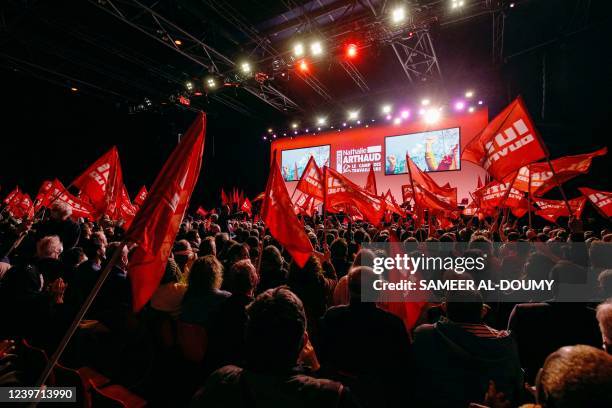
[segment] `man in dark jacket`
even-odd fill
[[[467,407],[469,403],[482,401],[490,381],[494,382],[498,391],[503,392],[510,403],[515,402],[523,383],[523,377],[516,346],[513,339],[507,331],[498,331],[484,324],[482,320],[486,312],[480,293],[476,291],[452,291],[447,294],[447,299],[443,306],[446,316],[436,323],[419,326],[415,332],[412,354],[412,369],[418,374],[413,383],[418,402],[417,406],[438,407]]]
[[[78,242],[80,235],[80,225],[71,220],[72,210],[69,206],[61,202],[55,202],[50,209],[50,218],[40,224],[37,228],[37,234],[39,239],[46,236],[57,235],[60,239],[65,250],[75,247]]]
[[[246,339],[246,369],[235,366],[225,366],[211,374],[203,388],[194,396],[191,406],[213,408],[261,407],[282,408],[290,407],[345,408],[358,406],[353,400],[350,391],[340,383],[323,379],[317,379],[301,372],[296,366],[300,352],[307,339],[306,331],[306,318],[302,302],[285,286],[264,291],[247,309]]]

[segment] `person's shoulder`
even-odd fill
[[[232,365],[228,365],[220,368],[214,371],[208,378],[207,383],[232,384],[238,382],[243,369],[237,366]]]
[[[299,391],[303,396],[305,400],[316,401],[321,406],[339,406],[344,391],[344,387],[342,383],[328,379],[322,378],[317,378],[303,374],[299,374],[292,377],[289,382],[296,384]]]
[[[427,323],[429,324],[422,324],[416,327],[414,331],[415,336],[428,336],[434,333],[436,329],[436,324],[431,324]]]
[[[336,305],[338,306],[333,306],[328,309],[323,316],[322,319],[326,320],[339,318],[349,312],[349,306],[347,305]]]

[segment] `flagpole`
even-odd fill
[[[532,226],[532,222],[531,201],[531,196],[532,196],[531,192],[532,178],[532,174],[531,170],[528,165],[527,168],[529,172],[528,190],[527,194],[528,200],[528,219],[529,227],[531,230]]]
[[[418,208],[416,194],[417,196],[416,191],[415,189],[413,180],[409,161],[411,160],[408,154],[406,154],[406,165],[407,167],[410,180],[411,187],[415,204],[415,208],[413,212],[414,213],[415,213],[417,208]]]
[[[55,351],[49,360],[36,385],[42,389],[50,374],[54,367],[58,362],[60,358],[83,318],[91,306],[95,298],[111,271],[113,267],[119,259],[127,242],[128,241],[122,241],[113,254],[113,255],[106,266],[101,272],[95,285],[84,302]]]

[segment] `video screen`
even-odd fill
[[[282,175],[285,181],[298,181],[303,172],[311,156],[312,156],[319,167],[329,166],[330,154],[330,145],[321,145],[297,149],[283,150],[281,154],[281,167]]]
[[[407,173],[406,161],[406,154],[408,154],[415,164],[422,170],[426,172],[447,171],[460,170],[460,128],[452,128],[395,136],[389,136],[385,138],[385,175],[403,174]]]

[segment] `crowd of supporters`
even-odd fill
[[[119,247],[123,251],[61,358],[61,365],[78,369],[86,367],[137,394],[153,406],[236,407],[461,407],[474,406],[612,407],[612,300],[600,300],[612,297],[612,230],[571,222],[567,228],[553,224],[531,229],[516,222],[461,219],[445,231],[416,227],[406,220],[394,219],[377,226],[361,222],[346,222],[342,215],[301,219],[315,251],[303,268],[269,234],[262,222],[225,208],[204,218],[187,216],[182,223],[159,286],[143,311],[132,312],[129,268],[130,248],[119,245],[125,232],[120,223],[104,217],[96,221],[72,220],[69,207],[55,203],[47,216],[33,224],[2,214],[0,232],[0,258],[0,385],[29,385],[33,367],[19,359],[21,341],[53,353],[111,256]],[[392,234],[404,242],[443,242],[457,245],[457,251],[487,253],[487,275],[529,279],[594,277],[599,297],[589,302],[556,302],[554,291],[529,303],[485,302],[479,291],[454,291],[446,293],[444,302],[429,302],[421,311],[415,327],[410,327],[385,304],[361,301],[363,286],[377,277],[364,261],[378,255],[363,246],[369,242],[388,242]],[[561,253],[501,250],[491,242],[523,242],[585,243],[585,256],[567,258]]]

